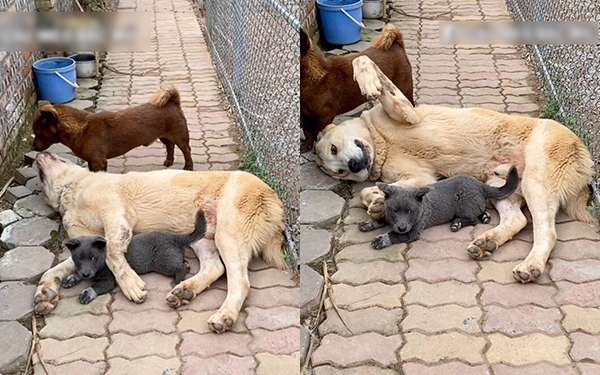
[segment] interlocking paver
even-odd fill
[[[154,332],[133,336],[123,333],[119,333],[112,335],[111,343],[106,352],[108,358],[117,357],[123,357],[129,359],[134,359],[146,356],[155,355],[163,357],[171,357],[176,356],[176,347],[179,342],[179,338],[175,335],[166,335]]]
[[[340,367],[349,367],[362,364],[366,362],[374,362],[382,366],[388,366],[392,364],[397,363],[398,359],[395,353],[400,347],[403,339],[399,336],[391,336],[387,337],[374,333],[367,333],[362,335],[350,337],[348,338],[334,334],[326,335],[322,340],[321,345],[317,348],[313,354],[312,360],[314,365],[330,364]]]
[[[256,355],[258,366],[256,370],[257,375],[285,374],[294,375],[300,373],[300,362],[298,353],[294,353],[293,355],[275,355],[267,353],[263,353]]]
[[[40,340],[41,349],[45,362],[52,364],[61,364],[81,360],[89,362],[95,362],[104,360],[104,352],[109,345],[109,341],[107,337],[96,338],[92,338],[84,336],[80,336],[71,339],[59,341],[54,339],[46,339]]]
[[[550,273],[550,278],[554,281],[569,281],[577,283],[599,280],[600,278],[600,260],[595,260],[589,259],[574,261],[566,261],[558,259],[554,259],[549,262],[552,266]],[[600,244],[598,244],[598,248],[600,248]]]
[[[121,358],[111,358],[108,362],[110,368],[106,375],[135,375],[154,374],[175,375],[182,364],[178,358],[169,358],[167,359],[155,356],[150,356],[134,360],[128,360]]]
[[[389,310],[379,307],[370,307],[364,309],[353,311],[342,310],[341,308],[339,312],[344,320],[344,323],[334,309],[328,309],[326,312],[326,319],[319,327],[319,332],[321,336],[333,333],[344,336],[357,335],[369,332],[376,332],[388,336],[400,333],[397,322],[402,318],[402,309],[393,309]],[[344,324],[348,324],[348,329]],[[351,332],[347,330],[350,328]]]
[[[435,363],[443,359],[454,359],[464,361],[473,364],[478,364],[484,362],[483,351],[486,344],[485,339],[481,337],[476,337],[461,333],[453,332],[430,336],[415,332],[410,332],[405,334],[406,343],[402,348],[400,355],[403,360],[420,360],[429,363]]]
[[[553,337],[539,333],[535,333],[519,337],[510,338],[502,334],[495,333],[487,336],[491,345],[486,355],[490,363],[504,363],[519,366],[545,361],[561,366],[569,364],[570,360],[568,356],[568,352],[570,345],[569,340],[564,336]]]
[[[556,306],[556,302],[552,298],[556,293],[556,289],[552,286],[532,284],[522,285],[524,284],[507,284],[505,285],[492,282],[486,282],[482,284],[483,286],[483,293],[481,296],[481,300],[484,305],[492,304],[496,304],[508,307],[512,307],[521,305],[532,304],[544,307],[552,307]]]
[[[403,365],[402,369],[405,375],[436,375],[440,374],[449,375],[487,375],[490,373],[485,365],[472,366],[458,362],[452,362],[438,365],[430,366],[417,363],[408,363]]]
[[[446,304],[458,304],[464,306],[473,306],[477,304],[476,297],[480,290],[476,284],[467,284],[455,281],[448,281],[435,284],[430,284],[420,281],[409,282],[409,289],[404,297],[405,304],[420,304],[428,306],[434,306]]]
[[[543,332],[552,335],[562,334],[560,323],[562,317],[559,309],[555,308],[548,309],[530,305],[524,305],[511,308],[505,308],[497,306],[488,306],[484,308],[485,313],[484,316],[483,330],[486,332],[501,332],[510,336],[514,336],[532,332]]]
[[[594,335],[585,334],[585,333],[576,332],[569,335],[573,344],[570,353],[571,357],[576,361],[587,360],[591,360],[595,362],[600,362],[600,336]]]
[[[51,316],[46,319],[46,326],[39,331],[39,336],[42,338],[54,338],[62,340],[79,336],[100,336],[105,335],[106,327],[110,319],[109,316],[97,316],[86,314],[68,317]]]
[[[582,284],[577,284],[569,282],[555,282],[558,289],[555,299],[559,305],[575,305],[583,307],[595,307],[600,306],[600,281],[595,281]]]
[[[431,261],[420,259],[409,260],[409,267],[405,274],[406,280],[414,280],[419,279],[430,283],[434,283],[451,280],[457,280],[466,283],[476,281],[476,273],[478,266],[475,262],[469,261],[462,261],[454,259],[447,259],[436,261]]]
[[[368,263],[364,263],[342,262],[337,264],[338,270],[329,279],[334,283],[343,283],[351,285],[360,285],[373,282],[394,283],[400,283],[403,279],[403,272],[406,268],[405,263],[394,263],[383,261],[375,261]]]
[[[184,362],[182,372],[183,375],[195,375],[204,373],[209,374],[225,374],[238,375],[253,374],[256,366],[256,360],[251,356],[240,357],[232,355],[220,355],[209,358],[203,358],[192,356],[188,356],[183,359]]]
[[[567,332],[571,332],[579,330],[593,334],[600,334],[600,308],[583,308],[571,305],[561,306],[561,309],[564,315],[563,326]]]
[[[456,305],[447,305],[429,308],[417,305],[410,305],[405,308],[407,314],[402,323],[402,329],[406,332],[413,330],[417,330],[432,333],[441,332],[451,330],[458,330],[474,334],[481,332],[478,321],[481,319],[482,313],[480,307],[473,307],[467,308]]]
[[[512,367],[507,365],[501,364],[497,364],[492,366],[493,371],[494,369],[494,374],[499,375],[577,375],[577,370],[571,367],[566,368],[562,368],[553,366],[546,364],[540,364],[528,366],[520,367]]]
[[[249,334],[245,333],[240,334],[232,332],[227,332],[217,336],[213,333],[203,334],[199,334],[191,332],[186,332],[181,335],[182,341],[179,351],[184,355],[195,354],[204,357],[209,357],[221,354],[232,354],[238,356],[244,356],[252,354],[248,345],[253,339]]]

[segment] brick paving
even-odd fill
[[[321,248],[317,257],[304,259],[304,271],[322,273],[321,259],[328,260],[330,279],[336,302],[351,332],[343,325],[327,297],[324,316],[316,323],[310,309],[303,311],[304,323],[315,337],[310,367],[315,375],[360,374],[386,375],[397,374],[414,375],[461,374],[465,375],[600,374],[600,228],[573,221],[561,213],[557,219],[558,241],[545,274],[536,284],[517,284],[512,277],[512,268],[527,255],[532,245],[531,222],[519,236],[506,244],[488,260],[472,261],[466,253],[467,244],[479,233],[499,223],[496,211],[490,224],[465,228],[453,234],[447,225],[427,229],[419,241],[410,245],[401,244],[379,251],[370,248],[369,241],[385,229],[364,234],[357,230],[357,223],[367,218],[358,193],[370,183],[354,184],[343,209],[322,210],[320,215],[338,221],[324,225],[301,216],[302,231],[330,233],[334,238],[326,253]],[[402,30],[412,66],[418,104],[437,104],[454,107],[482,107],[509,113],[537,116],[539,95],[532,84],[532,73],[514,46],[471,46],[443,45],[438,42],[438,21],[393,14],[391,20]],[[430,17],[447,12],[446,18],[454,20],[511,20],[503,0],[447,0],[427,1],[397,0],[393,3],[409,14]],[[314,164],[314,155],[304,154],[302,168],[303,208],[315,204],[307,199],[328,190],[343,191],[348,188],[324,176]],[[322,282],[309,290],[302,289],[302,301],[319,300]],[[362,36],[366,41],[378,33],[366,30]],[[356,50],[360,44],[345,49]]]
[[[188,305],[177,310],[171,309],[164,300],[174,280],[158,274],[142,275],[148,290],[147,302],[137,305],[128,301],[118,289],[85,305],[79,304],[78,295],[89,283],[60,291],[60,301],[56,309],[44,319],[45,326],[39,331],[42,356],[52,374],[130,375],[261,374],[298,374],[300,329],[299,288],[292,272],[272,269],[261,260],[255,259],[250,264],[249,276],[251,289],[238,321],[230,332],[218,335],[210,331],[206,322],[225,300],[227,285],[225,275]],[[105,62],[120,73],[105,69],[101,80],[81,79],[76,99],[70,105],[94,111],[114,111],[145,103],[165,83],[175,84],[181,96],[181,105],[189,127],[195,170],[235,170],[238,166],[238,147],[233,130],[233,121],[225,110],[215,71],[192,3],[181,0],[120,0],[119,11],[145,11],[151,13],[153,20],[151,50],[146,52],[109,52]],[[6,248],[18,247],[0,260],[0,292],[3,297],[0,337],[15,349],[0,356],[0,370],[11,373],[18,366],[24,366],[32,335],[13,320],[30,317],[32,313],[34,286],[21,284],[35,281],[52,263],[54,256],[43,247],[51,243],[50,231],[58,228],[57,213],[40,203],[40,181],[32,167],[17,171],[17,180],[22,186],[10,189],[16,206],[2,213],[0,229],[7,227],[0,242]],[[109,160],[109,172],[116,173],[162,169],[166,153],[164,145],[158,141],[148,147],[138,147],[121,157]],[[83,165],[64,145],[53,145],[50,150]],[[189,249],[185,256],[193,274],[199,270],[199,262]],[[183,155],[176,147],[174,169],[183,168]],[[35,355],[33,372],[37,375],[46,374]],[[34,262],[22,258],[33,251],[39,253]],[[47,226],[34,228],[28,220],[36,220]],[[68,257],[68,250],[58,255],[59,261]],[[35,155],[29,153],[25,158],[32,162]],[[144,76],[123,74],[149,72]],[[23,345],[12,345],[17,341]]]

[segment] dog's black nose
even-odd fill
[[[348,163],[349,170],[353,173],[357,173],[361,171],[364,168],[365,164],[363,161],[358,161],[355,159],[350,159]]]
[[[90,272],[87,272],[85,271],[81,273],[82,278],[86,279],[90,277]]]
[[[398,224],[397,231],[401,234],[402,234],[406,233],[408,228],[407,229],[407,225],[403,224],[399,225]]]

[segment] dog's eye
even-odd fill
[[[96,258],[93,256],[91,258],[92,261],[95,261]]]
[[[344,172],[344,170],[343,169],[339,169],[338,172],[338,174],[343,174]]]
[[[409,214],[413,211],[409,209],[410,210],[407,210],[408,215]]]
[[[331,154],[333,155],[337,155],[337,147],[334,145],[332,145],[331,148]]]

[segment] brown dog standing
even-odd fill
[[[317,134],[333,121],[335,116],[349,111],[367,101],[361,93],[358,85],[354,82],[352,62],[356,57],[365,55],[375,62],[384,73],[403,93],[414,106],[413,92],[412,69],[405,50],[402,35],[398,27],[389,22],[371,43],[371,47],[360,53],[341,56],[334,56],[326,58],[321,50],[313,43],[305,32],[301,31],[301,79],[300,83],[301,101],[301,122],[306,138],[301,147],[302,152],[309,151]]]
[[[164,85],[148,103],[120,111],[93,113],[81,110],[65,105],[52,105],[47,101],[40,101],[33,125],[35,138],[32,147],[35,151],[43,151],[55,143],[62,143],[71,149],[76,156],[87,161],[91,171],[107,171],[107,159],[121,156],[134,148],[143,145],[148,146],[158,139],[166,146],[167,156],[163,166],[170,167],[174,161],[174,144],[182,151],[185,159],[184,170],[193,170],[193,163],[189,141],[189,133],[185,117],[180,107],[180,97],[176,88],[171,85]]]

